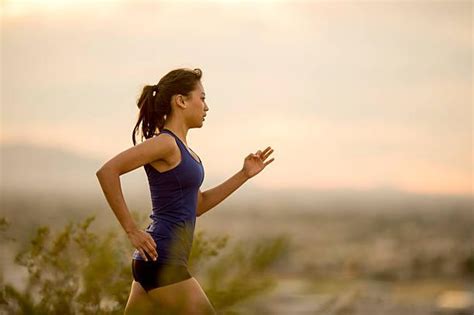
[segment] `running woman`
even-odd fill
[[[138,119],[132,134],[133,147],[120,153],[105,163],[96,173],[103,192],[107,201],[135,249],[132,258],[131,265],[133,277],[130,294],[125,309],[125,314],[169,314],[164,312],[171,312],[175,314],[216,314],[214,307],[197,281],[188,271],[188,261],[193,239],[196,217],[202,215],[217,205],[248,180],[263,170],[275,158],[267,159],[273,151],[270,147],[247,155],[244,159],[242,168],[223,183],[211,189],[201,192],[200,187],[204,178],[204,166],[198,155],[189,147],[186,139],[189,129],[202,127],[206,114],[209,109],[205,101],[205,93],[201,81],[202,73],[200,69],[179,68],[168,73],[155,85],[145,85],[137,102],[139,110]],[[150,217],[152,221],[144,231],[137,226],[131,216],[123,196],[119,176],[143,166],[148,179],[153,209]],[[141,124],[141,143],[136,144],[135,136],[139,130]]]

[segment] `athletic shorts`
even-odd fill
[[[134,280],[140,283],[147,292],[152,289],[179,282],[188,279],[192,277],[189,272],[186,266],[166,264],[151,260],[147,261],[132,259],[132,272]]]

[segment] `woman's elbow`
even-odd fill
[[[107,170],[103,168],[100,168],[100,169],[96,171],[96,177],[100,180],[107,172]]]
[[[114,170],[106,163],[100,168],[96,171],[96,176],[99,177],[100,177],[107,173],[114,172]]]

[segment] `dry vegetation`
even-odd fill
[[[211,212],[198,219],[190,264],[192,272],[201,283],[220,314],[351,314],[355,315],[446,314],[472,314],[470,299],[474,291],[474,211],[468,203],[455,203],[451,206],[416,207],[390,211],[373,209],[353,211],[333,208],[322,210],[265,207],[240,209],[234,205]],[[2,279],[3,311],[14,314],[119,314],[125,303],[131,279],[130,258],[133,250],[117,225],[87,216],[87,212],[71,212],[69,219],[77,223],[67,224],[64,217],[60,220],[52,216],[50,222],[38,222],[24,213],[45,213],[48,211],[37,204],[34,208],[23,208],[24,212],[7,210],[20,208],[24,201],[10,202],[3,204],[5,216],[1,223],[4,251],[10,257],[4,257],[4,268],[9,269]],[[451,309],[442,306],[448,303],[442,297],[451,296],[453,301],[461,301],[455,294],[464,294],[465,306]],[[144,228],[147,224],[148,213],[142,211],[133,213]],[[17,226],[28,227],[28,234],[21,230]]]

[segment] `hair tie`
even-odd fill
[[[158,87],[157,85],[153,85],[152,88],[152,95],[154,96],[158,93],[159,89],[158,91]]]

